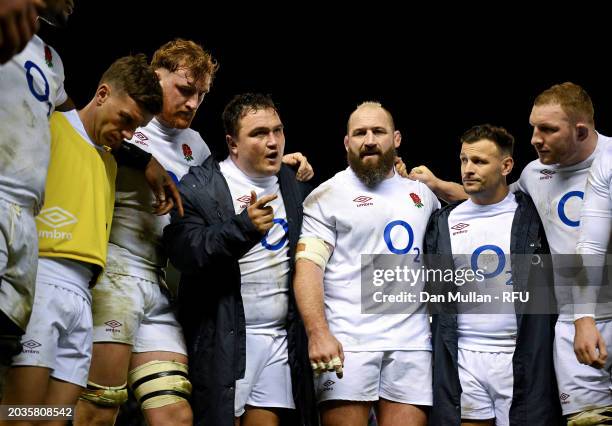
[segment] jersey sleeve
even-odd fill
[[[49,47],[52,51],[55,58],[57,57],[55,66],[57,67],[57,89],[55,95],[54,106],[56,107],[61,105],[68,100],[68,96],[64,84],[65,76],[63,63],[59,54],[51,47]]]
[[[612,229],[612,202],[610,191],[612,184],[612,151],[609,149],[596,158],[590,170],[581,211],[579,239],[576,248],[577,253],[581,256],[583,268],[583,284],[574,288],[574,304],[583,306],[581,310],[575,314],[575,319],[585,316],[594,316],[594,304],[598,299],[599,289],[602,283],[607,252],[609,247]],[[584,309],[585,305],[589,309]]]
[[[306,198],[303,205],[303,221],[301,233],[301,237],[309,237],[320,238],[335,248],[336,238],[336,230],[335,221],[321,205],[321,187],[319,187]]]

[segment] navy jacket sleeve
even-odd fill
[[[205,197],[203,186],[195,186],[195,192],[190,185],[196,179],[191,175],[187,175],[181,182],[179,188],[183,202],[184,210],[184,216],[180,217],[174,209],[171,215],[171,223],[164,229],[163,240],[170,260],[182,273],[193,273],[204,272],[208,266],[233,260],[242,257],[257,243],[261,240],[262,236],[252,223],[246,209],[239,214],[229,215],[224,211],[214,208],[218,203],[214,200]]]

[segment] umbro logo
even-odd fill
[[[34,349],[43,345],[32,339],[31,339],[22,343],[23,348],[23,352],[26,353],[38,354],[39,352],[40,351]]]
[[[250,202],[251,198],[250,195],[244,195],[240,197],[235,200],[239,201],[241,204],[240,208],[244,208],[248,206]]]
[[[34,340],[31,339],[21,344],[25,347],[31,349],[42,346],[40,343]]]
[[[459,223],[455,225],[450,228],[454,230],[457,232],[453,232],[452,235],[455,235],[468,232],[467,228],[469,227],[469,224],[465,223]]]
[[[546,169],[542,169],[544,170],[540,170],[540,172],[543,176],[540,177],[540,180],[551,179],[553,178],[553,176],[556,172],[552,170]]]
[[[569,400],[570,395],[565,393],[561,393],[559,396],[562,402],[560,403],[564,404],[568,404],[569,403],[568,398]]]
[[[114,320],[110,320],[104,323],[104,324],[108,326],[105,331],[113,333],[120,333],[121,331],[122,330],[117,329],[123,325],[118,321]]]
[[[331,380],[327,380],[322,384],[323,388],[322,391],[328,391],[333,390],[333,387],[332,387],[335,383],[335,381]]]
[[[369,201],[373,199],[370,197],[365,196],[361,195],[352,200],[357,203],[357,207],[368,206],[372,205],[374,204]]]
[[[69,212],[59,207],[55,206],[50,208],[45,209],[44,208],[36,218],[36,219],[48,226],[52,228],[59,228],[78,222],[77,218]]]
[[[144,142],[148,140],[148,137],[144,134],[141,132],[135,132],[133,141],[138,144],[145,145],[143,146],[148,146],[148,143]]]

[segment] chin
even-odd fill
[[[557,163],[559,162],[547,155],[543,155],[545,156],[539,156],[539,159],[542,164],[547,165],[552,165]]]
[[[173,128],[178,129],[185,129],[190,127],[191,121],[192,120],[187,120],[180,118],[178,118],[174,120],[173,124]]]

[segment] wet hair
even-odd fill
[[[460,141],[462,143],[474,143],[483,140],[489,140],[494,143],[502,154],[513,156],[514,138],[505,128],[495,126],[488,124],[483,124],[472,127],[461,136]]]
[[[594,109],[591,98],[586,91],[580,86],[571,82],[567,82],[555,85],[544,91],[537,96],[534,102],[534,106],[549,105],[560,105],[563,110],[570,118],[573,121],[585,120],[589,124],[594,126]]]
[[[163,96],[161,86],[158,78],[152,67],[148,63],[144,53],[120,58],[113,62],[101,77],[99,84],[107,83],[117,90],[128,95],[132,99],[143,109],[154,115],[159,114],[163,106]]]
[[[272,109],[278,113],[278,109],[270,95],[257,93],[245,93],[234,96],[225,107],[222,116],[223,125],[226,134],[235,137],[239,133],[240,127],[240,120],[248,113],[252,111],[255,112],[259,110]]]
[[[210,53],[204,50],[202,46],[190,40],[186,40],[178,38],[163,45],[155,51],[151,64],[154,69],[164,68],[172,72],[176,71],[181,68],[185,68],[189,70],[195,80],[199,80],[207,75],[210,76],[211,83],[219,66]]]

